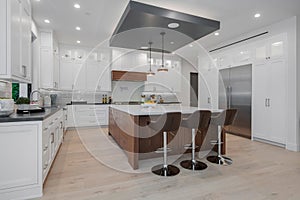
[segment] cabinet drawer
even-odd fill
[[[95,110],[95,106],[93,105],[78,105],[74,106],[74,111],[77,111],[75,112],[80,111],[90,111],[88,110],[94,111]]]

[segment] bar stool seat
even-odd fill
[[[211,111],[204,111],[197,110],[199,111],[196,111],[186,119],[182,120],[181,126],[184,127],[192,129],[192,143],[190,144],[184,145],[185,149],[191,149],[192,151],[192,156],[190,160],[185,160],[180,163],[181,166],[186,169],[193,170],[203,170],[207,168],[207,165],[204,163],[196,160],[195,157],[195,149],[197,148],[195,142],[196,133],[198,130],[202,134],[204,134],[208,129],[210,122],[211,115]]]
[[[237,113],[237,109],[227,109],[225,112],[225,119],[223,125],[218,125],[218,137],[217,141],[212,141],[210,142],[214,145],[218,145],[218,155],[216,156],[211,156],[207,157],[207,160],[212,163],[220,165],[230,165],[233,163],[232,159],[229,158],[222,155],[221,152],[221,146],[223,143],[221,140],[221,136],[222,132],[225,133],[225,127],[230,125],[233,124],[235,118]]]
[[[179,174],[180,170],[179,168],[173,165],[168,164],[167,159],[167,152],[171,150],[167,147],[167,141],[168,143],[167,137],[167,133],[171,133],[175,136],[180,126],[181,120],[181,113],[179,112],[173,112],[171,113],[166,113],[161,116],[158,120],[149,124],[149,127],[157,132],[163,132],[163,146],[164,160],[163,164],[152,167],[151,171],[155,174],[161,176],[174,176],[178,174]],[[158,151],[159,153],[161,148],[160,147]]]

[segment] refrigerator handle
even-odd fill
[[[229,108],[231,108],[232,96],[232,88],[233,87],[229,86],[227,88],[228,93],[227,91],[228,101],[227,100],[228,104],[227,108],[231,109]]]
[[[268,107],[268,99],[266,97],[265,102],[265,107]]]

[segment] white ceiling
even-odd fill
[[[125,9],[130,0],[40,0],[40,2],[32,0],[33,12],[33,18],[39,27],[45,29],[53,29],[60,43],[75,45],[77,40],[81,40],[81,45],[93,47],[105,40],[109,39]],[[248,32],[292,16],[300,15],[300,0],[137,0],[137,1],[154,5],[195,15],[209,18],[221,21],[221,28],[219,36],[210,35],[200,39],[201,44],[206,48],[212,47],[222,42]],[[254,14],[258,12],[262,14],[261,18],[255,20]],[[81,6],[80,10],[73,7],[74,3],[79,3]],[[46,25],[43,21],[44,19],[48,19],[52,22]],[[82,31],[76,31],[75,27],[80,26]]]

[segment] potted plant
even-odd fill
[[[21,97],[20,97],[16,100],[15,104],[18,105],[18,109],[27,109],[29,108],[30,100],[29,98]]]

